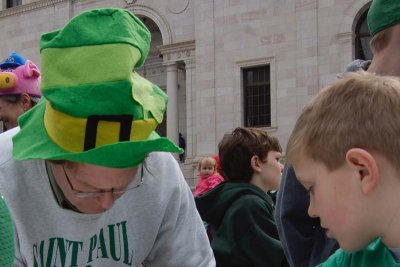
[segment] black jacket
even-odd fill
[[[286,266],[286,261],[281,244],[278,236],[273,214],[274,214],[273,202],[269,196],[259,188],[249,183],[238,183],[226,181],[222,183],[204,195],[200,196],[196,198],[196,204],[202,219],[208,223],[212,228],[212,236],[211,245],[215,255],[217,267],[265,267]]]

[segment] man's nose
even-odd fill
[[[105,192],[99,197],[98,201],[101,207],[105,209],[106,210],[110,209],[113,206],[115,199],[113,192],[109,191],[111,192]]]

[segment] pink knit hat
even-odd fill
[[[19,95],[23,93],[27,93],[31,96],[37,97],[41,97],[41,93],[39,89],[40,79],[40,72],[38,67],[30,60],[26,60],[25,64],[14,69],[0,70],[0,96],[6,96]]]

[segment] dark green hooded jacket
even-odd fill
[[[234,182],[227,181],[222,183],[205,194],[196,198],[196,204],[199,212],[203,220],[207,222],[211,227],[212,233],[211,245],[215,255],[217,267],[265,267],[288,266],[284,254],[281,243],[278,236],[274,218],[274,209],[272,200],[266,193],[256,186],[248,183]]]

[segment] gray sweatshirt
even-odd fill
[[[0,134],[0,193],[4,196],[13,218],[15,228],[16,250],[16,258],[14,266],[94,266],[99,267],[122,266],[139,266],[143,262],[148,267],[154,266],[165,267],[204,267],[215,266],[215,261],[201,220],[195,206],[192,194],[175,160],[170,153],[151,153],[145,161],[143,183],[140,187],[127,192],[115,202],[112,208],[100,214],[84,214],[61,208],[57,203],[51,189],[44,160],[14,161],[11,156],[12,146],[11,137],[19,130],[17,129]]]

